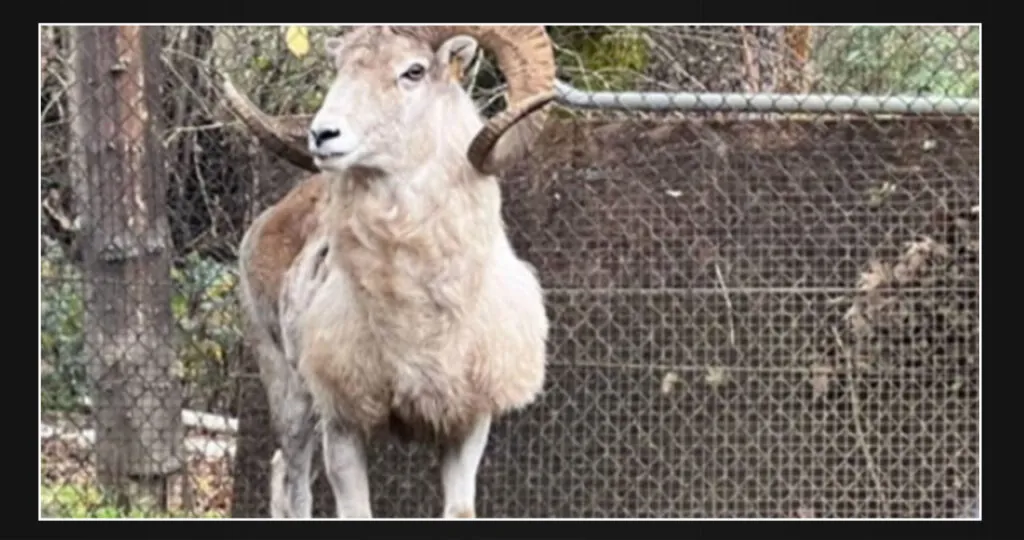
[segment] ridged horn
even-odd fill
[[[508,108],[490,119],[474,138],[467,151],[467,157],[473,166],[483,174],[496,174],[524,157],[539,135],[549,114],[547,105],[557,97],[554,88],[556,69],[552,43],[543,26],[428,26],[424,27],[391,27],[392,31],[421,38],[435,48],[451,37],[462,34],[475,38],[483,48],[492,52],[497,58],[498,67],[505,76],[508,84]]]
[[[219,83],[228,107],[240,118],[257,138],[263,146],[295,165],[309,172],[321,172],[315,164],[313,156],[299,141],[304,140],[304,131],[296,134],[296,125],[289,126],[281,119],[273,118],[262,111],[249,99],[238,90],[228,76],[223,73],[215,73],[214,77],[219,78]]]

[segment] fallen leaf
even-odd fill
[[[286,31],[286,42],[288,48],[292,54],[299,58],[303,57],[309,52],[310,46],[308,32],[308,28],[304,26],[289,26]]]

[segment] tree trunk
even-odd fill
[[[182,391],[174,371],[175,355],[172,339],[170,260],[166,204],[166,178],[155,124],[159,109],[160,29],[156,27],[109,26],[105,27],[75,27],[72,32],[72,85],[69,91],[71,178],[79,215],[86,311],[84,330],[96,430],[96,460],[98,480],[118,504],[166,507],[168,476],[182,469]]]
[[[778,81],[775,57],[779,56],[781,27],[751,26],[685,26],[650,27],[645,30],[651,45],[651,54],[646,75],[676,91],[717,92],[775,91]]]
[[[782,82],[779,91],[783,93],[807,93],[810,89],[809,61],[812,50],[812,26],[788,26],[784,28],[783,39],[784,43],[783,50],[783,56],[784,64],[780,71]]]

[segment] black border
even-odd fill
[[[489,4],[442,4],[435,2],[420,2],[400,4],[328,2],[282,4],[269,2],[265,4],[234,2],[195,2],[179,0],[174,2],[121,4],[120,6],[83,2],[49,2],[40,6],[47,9],[38,18],[48,24],[90,23],[95,24],[141,23],[184,24],[227,23],[308,24],[364,24],[477,23],[482,22],[531,23],[538,19],[550,24],[648,23],[652,24],[747,23],[785,23],[792,24],[841,23],[843,18],[857,24],[882,23],[962,23],[982,20],[970,10],[977,5],[942,5],[921,2],[916,10],[911,2],[865,1],[854,3],[830,3],[806,0],[801,1],[729,3],[695,0],[673,3],[626,4],[582,2],[545,2],[533,3],[520,0],[512,4],[493,4],[502,14],[491,22],[482,16]],[[372,7],[382,8],[378,15],[373,15]],[[445,15],[442,8],[450,8]]]
[[[353,538],[399,538],[419,536],[450,539],[469,538],[524,539],[535,540],[560,538],[571,539],[587,539],[599,537],[622,539],[760,538],[879,539],[925,538],[930,539],[1011,538],[1016,536],[997,536],[976,522],[906,521],[893,522],[763,521],[653,521],[649,520],[589,521],[538,520],[534,521],[406,521],[342,522],[338,521],[286,522],[220,520],[199,522],[91,521],[49,523],[37,525],[36,537],[65,538],[148,538],[153,539],[204,538],[277,538],[295,540],[302,538],[346,539]]]
[[[351,538],[366,537],[389,538],[427,535],[434,531],[444,538],[588,538],[604,536],[615,538],[732,538],[781,536],[785,538],[1012,538],[1009,527],[998,527],[1004,501],[1017,499],[1011,489],[1005,499],[990,496],[1018,470],[1001,467],[997,452],[1010,447],[995,440],[1016,431],[1012,420],[1004,430],[996,420],[989,429],[982,460],[991,474],[984,479],[983,521],[699,521],[527,521],[420,522],[379,520],[370,524],[332,521],[290,522],[228,520],[216,521],[38,521],[38,431],[26,409],[36,400],[10,399],[12,392],[2,392],[8,400],[7,432],[11,441],[5,453],[4,468],[7,518],[0,537],[65,538]],[[878,2],[858,3],[802,2],[734,4],[693,1],[626,8],[624,4],[564,3],[564,11],[549,2],[542,12],[528,3],[494,4],[508,15],[519,13],[542,14],[546,23],[612,22],[662,23],[759,22],[812,23],[829,21],[825,7],[858,22],[952,22],[981,21],[981,17],[971,12],[979,3],[957,5],[929,3],[914,11],[914,3]],[[374,18],[366,3],[335,2],[245,4],[233,2],[200,4],[180,0],[172,3],[107,4],[87,2],[50,2],[39,4],[47,11],[38,17],[48,23],[199,23],[228,22],[266,23],[342,21],[346,24],[392,22],[401,14],[407,23],[433,22],[442,14],[437,3],[405,3]],[[1021,408],[1004,402],[1018,388],[999,389],[999,385],[1016,382],[1002,369],[1019,362],[1013,352],[1004,359],[992,355],[994,374],[982,393],[983,408],[990,417]],[[480,22],[483,5],[452,4],[445,22]],[[14,73],[38,73],[37,63],[27,64],[32,55],[15,51],[6,58],[27,61],[23,69],[9,70],[13,87],[30,91],[29,82]],[[1015,229],[1010,225],[988,227],[992,254],[1015,250],[1015,238],[1003,244],[992,236]],[[990,58],[990,65],[998,66],[983,83],[983,88],[1001,89],[994,80],[1016,71],[1016,62],[1001,63]],[[6,365],[26,368],[27,373],[16,377],[26,386],[37,378],[37,365],[18,355]],[[36,190],[26,177],[39,174],[37,170],[25,174],[8,171],[10,188]],[[37,335],[38,327],[29,328],[31,317],[13,315],[14,326],[25,324],[24,335]],[[29,107],[12,106],[19,98],[7,97],[7,112],[29,115]],[[38,30],[26,24],[26,38],[12,43],[38,43]],[[1012,134],[1005,138],[981,137],[989,150],[1006,140],[1018,141]],[[28,140],[14,122],[8,141]],[[1012,215],[1014,207],[1003,213],[996,208],[986,214],[996,220]],[[1008,296],[1014,291],[982,278],[990,288]],[[990,197],[990,205],[1017,200],[1012,197]],[[35,201],[36,191],[8,199]],[[989,262],[985,276],[992,277],[1000,265]],[[1013,113],[990,115],[988,126]],[[14,424],[23,422],[24,435],[15,436]],[[1006,335],[997,331],[989,334],[991,343]],[[27,532],[10,518],[31,523]],[[1012,170],[1004,184],[1016,180],[1020,173]],[[11,159],[8,164],[31,163],[28,159]],[[7,336],[22,335],[9,325]],[[13,265],[15,269],[31,268],[30,263]],[[997,46],[989,48],[997,56],[1003,49]],[[28,478],[15,482],[11,476],[23,475]],[[997,40],[995,31],[982,37]],[[994,149],[989,155],[998,159],[1000,152]],[[995,168],[983,168],[983,178]],[[679,14],[671,18],[670,4]],[[17,278],[8,278],[8,283],[21,283]],[[38,87],[31,89],[38,100]],[[1013,247],[999,251],[1000,245]],[[362,9],[363,17],[353,16]]]

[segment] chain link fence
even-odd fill
[[[552,320],[548,383],[538,404],[497,424],[481,465],[478,513],[498,517],[957,517],[977,506],[979,475],[979,27],[688,27],[551,27],[565,96],[529,160],[504,176],[505,215],[516,250],[539,270]],[[225,70],[255,103],[301,133],[332,79],[321,42],[346,28],[189,26],[183,27],[41,27],[41,506],[43,517],[193,516],[267,517],[268,467],[273,448],[263,389],[243,342],[235,294],[237,245],[251,220],[302,180],[303,174],[261,149],[226,107],[209,69]],[[377,516],[440,516],[441,500],[434,453],[382,443],[373,448],[371,487]],[[485,115],[503,106],[504,81],[484,54],[465,82]],[[317,515],[333,515],[330,491],[321,473],[315,482]]]

